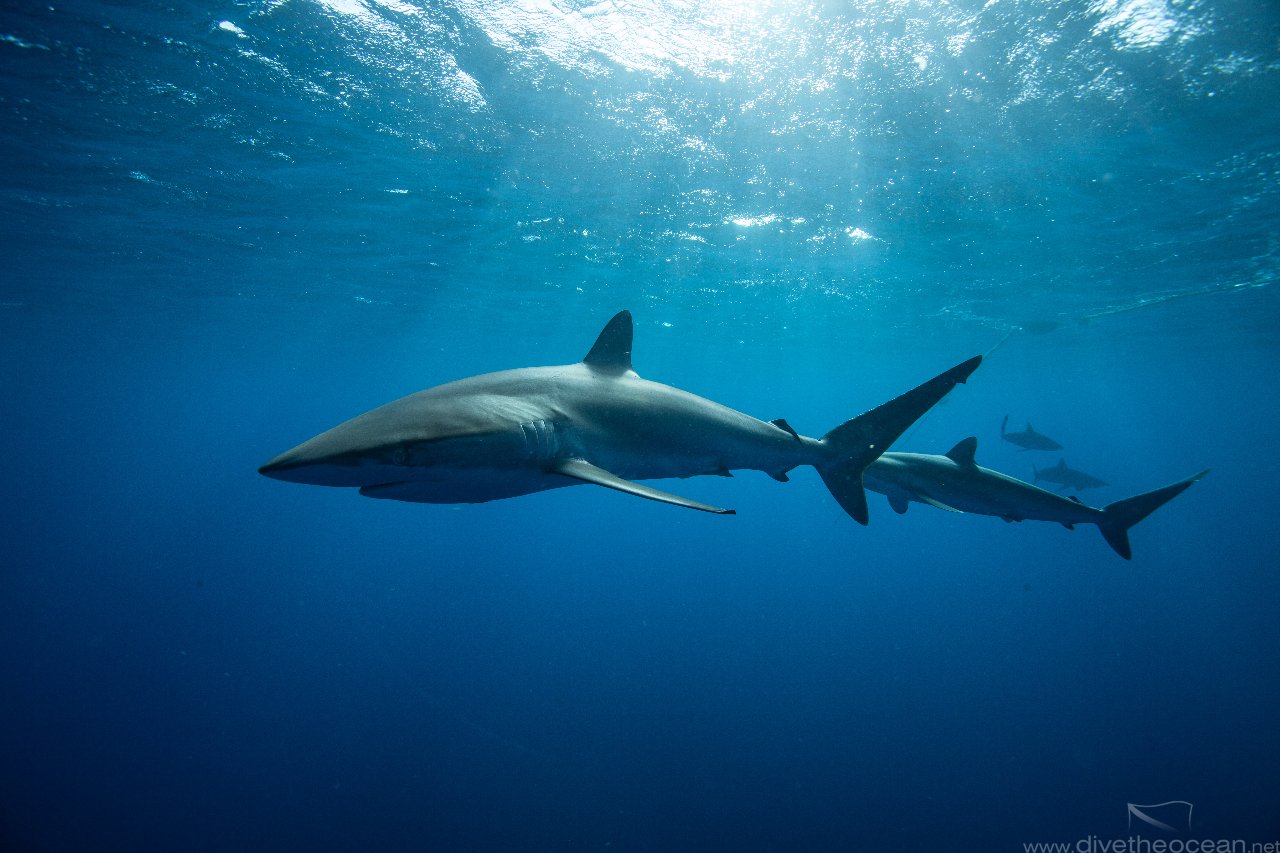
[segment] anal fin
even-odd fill
[[[566,459],[554,464],[550,470],[569,477],[641,497],[701,511],[719,514],[735,514],[734,510],[717,507],[678,496],[652,487],[627,480],[581,459]]]

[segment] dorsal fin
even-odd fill
[[[783,418],[778,418],[768,422],[782,429],[792,435],[798,442],[802,440],[799,435],[793,427]]]
[[[945,455],[950,459],[960,465],[965,466],[972,466],[976,465],[975,458],[977,443],[977,438],[971,436],[960,441],[949,451]]]
[[[621,375],[632,370],[631,356],[633,340],[633,324],[631,312],[624,310],[614,316],[606,325],[599,335],[595,343],[582,362],[594,370],[612,375]]]
[[[1084,504],[1077,496],[1071,495],[1073,496],[1068,496],[1068,498],[1078,504]]]

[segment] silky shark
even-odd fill
[[[1057,522],[1072,530],[1076,524],[1095,524],[1111,548],[1124,559],[1131,559],[1128,530],[1207,474],[1208,470],[1167,486],[1098,508],[1092,507],[976,464],[977,439],[969,436],[943,455],[889,452],[872,462],[865,473],[865,488],[887,495],[892,508],[900,514],[907,512],[909,501],[924,503],[944,510],[995,516],[1010,522],[1033,520]]]
[[[783,419],[765,422],[679,389],[640,378],[632,369],[633,321],[627,310],[611,318],[582,362],[563,366],[524,368],[474,376],[424,390],[361,414],[274,458],[258,470],[268,477],[307,484],[354,487],[368,497],[427,503],[479,503],[568,486],[595,484],[648,499],[713,513],[733,511],[685,498],[634,481],[704,475],[728,476],[732,470],[755,469],[783,482],[795,466],[813,465],[841,507],[861,524],[868,522],[863,470],[915,421],[978,367],[982,357],[974,357],[896,398],[835,428],[818,440],[800,435]]]
[[[1085,472],[1070,467],[1065,463],[1065,459],[1060,459],[1059,463],[1053,466],[1041,469],[1033,466],[1033,484],[1042,481],[1079,491],[1091,488],[1106,487],[1108,483]]]
[[[1007,431],[1009,416],[1005,415],[1001,425],[1001,439],[1027,450],[1037,450],[1050,451],[1063,449],[1059,443],[1041,433],[1037,432],[1028,420],[1025,430],[1020,432],[1011,432]]]

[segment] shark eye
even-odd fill
[[[392,463],[396,465],[406,465],[408,458],[408,451],[402,446],[397,446],[392,452],[391,457]]]

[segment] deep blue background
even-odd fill
[[[1280,602],[1275,517],[1280,187],[1280,19],[1273,3],[1083,3],[722,4],[288,3],[12,5],[0,12],[0,440],[0,543],[0,849],[1022,850],[1022,842],[1127,837],[1126,803],[1194,802],[1193,835],[1266,841],[1280,838]],[[1133,531],[1133,562],[1118,560],[1094,530],[945,514],[919,505],[899,518],[875,495],[868,529],[848,520],[809,470],[780,485],[757,473],[668,484],[675,492],[739,510],[719,518],[584,487],[480,506],[417,506],[268,481],[255,467],[300,440],[392,397],[475,372],[580,359],[611,313],[635,311],[637,371],[815,435],[975,353],[991,352],[982,369],[907,435],[898,448],[939,453],[973,433],[980,463],[1023,477],[1058,458],[999,444],[999,419],[1028,420],[1066,445],[1066,461],[1114,484],[1083,497],[1102,504],[1212,467],[1214,473]]]

